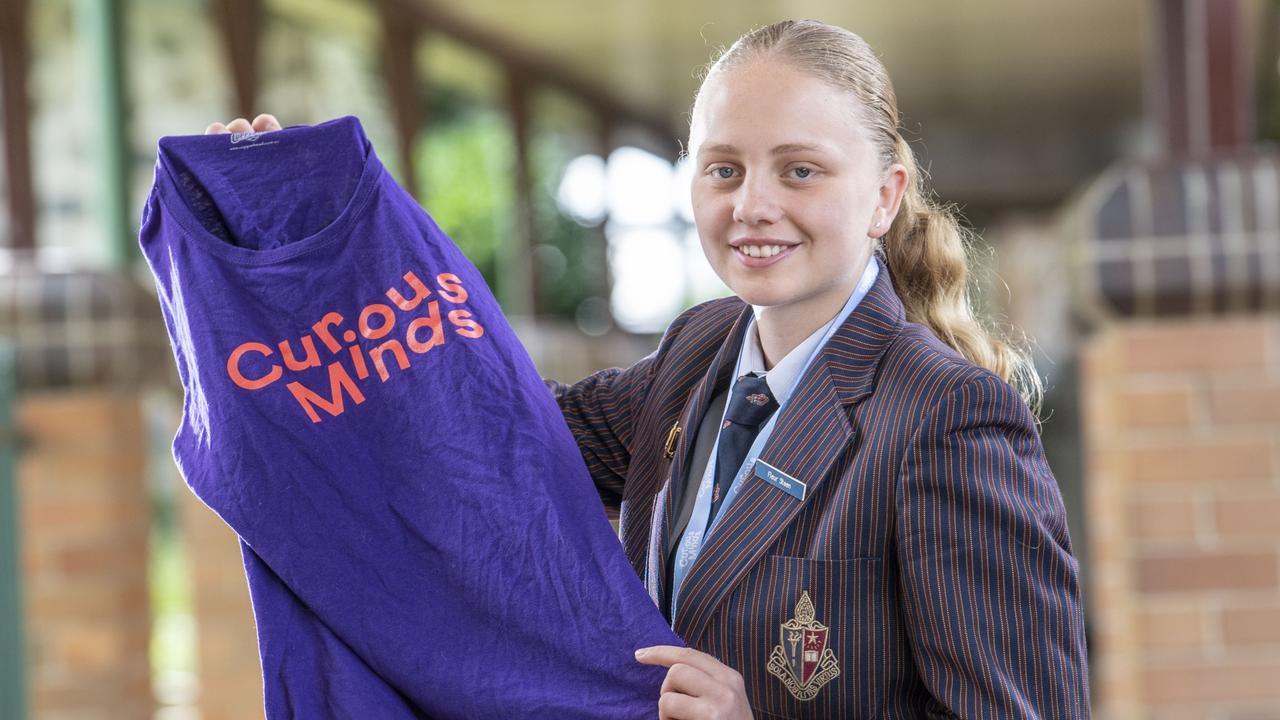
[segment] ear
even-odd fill
[[[876,203],[867,233],[869,237],[878,238],[884,235],[888,230],[897,214],[909,182],[909,177],[905,166],[899,163],[894,163],[886,170],[877,193]]]

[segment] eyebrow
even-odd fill
[[[771,155],[779,155],[803,151],[820,152],[824,150],[823,147],[815,144],[799,143],[789,143],[776,146],[771,150]],[[733,154],[737,152],[737,148],[728,144],[714,144],[710,145],[705,145],[699,149],[699,154],[706,152],[726,154]]]

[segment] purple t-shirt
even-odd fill
[[[665,669],[637,664],[634,648],[678,643],[623,554],[562,415],[477,270],[381,165],[357,118],[350,116],[269,133],[161,137],[153,186],[143,212],[139,241],[153,274],[186,398],[172,451],[187,485],[240,536],[257,624],[269,717],[653,718]]]

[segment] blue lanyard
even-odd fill
[[[726,493],[719,511],[708,527],[708,519],[710,515],[711,493],[719,441],[718,433],[701,480],[689,522],[678,546],[672,581],[672,618],[674,619],[679,600],[679,593],[688,570],[697,558],[705,542],[724,516],[749,475],[760,453],[767,442],[779,417],[785,410],[795,388],[799,386],[812,365],[813,361],[875,282],[879,270],[877,258],[872,257],[858,284],[839,313],[833,318],[821,339],[810,352],[795,380],[778,401],[780,405],[756,436]],[[741,368],[744,349],[740,348],[736,369]],[[717,427],[723,426],[727,404]]]

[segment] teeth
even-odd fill
[[[770,257],[781,252],[784,246],[773,245],[769,246],[749,245],[743,245],[736,248],[742,253],[751,257]]]

